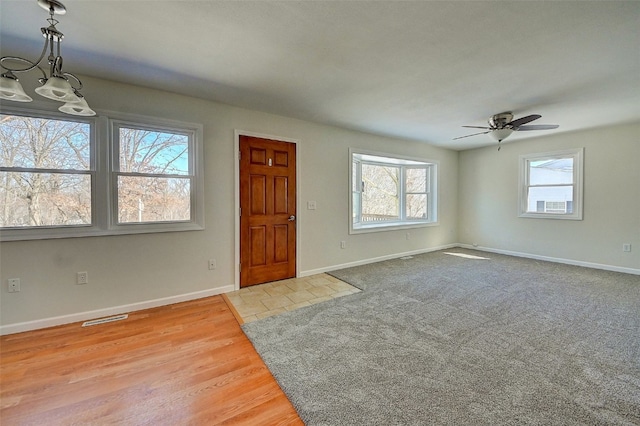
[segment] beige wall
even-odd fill
[[[553,135],[507,144],[498,152],[495,147],[491,147],[461,152],[459,160],[459,241],[464,244],[474,244],[491,249],[586,263],[639,270],[640,264],[640,124],[636,123],[586,131]],[[518,202],[518,159],[520,155],[544,152],[584,147],[584,221],[519,218],[517,214]],[[632,251],[628,253],[622,251],[622,243],[632,243]]]
[[[457,243],[458,153],[419,143],[380,137],[227,106],[193,98],[83,77],[85,95],[93,108],[200,123],[204,125],[204,145],[206,229],[202,231],[12,242],[0,243],[0,323],[5,331],[53,324],[92,316],[84,313],[92,311],[97,315],[143,307],[147,304],[219,293],[233,289],[235,284],[235,210],[234,139],[236,129],[298,140],[299,184],[299,274],[305,275],[339,266]],[[348,235],[348,200],[349,146],[440,161],[440,226],[410,230],[410,239],[406,240],[406,231],[389,231],[381,233]],[[20,293],[6,293],[7,278],[21,278]],[[77,271],[89,271],[89,285],[75,285]],[[218,268],[208,271],[209,258],[216,258]],[[309,199],[317,202],[317,210],[305,210]],[[346,249],[340,249],[340,241],[346,241]]]

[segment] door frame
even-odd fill
[[[265,134],[235,129],[234,132],[234,229],[234,290],[240,290],[240,263],[241,259],[240,246],[240,163],[239,159],[240,145],[239,147],[240,136],[248,136],[285,142],[294,143],[296,147],[296,217],[295,225],[296,229],[296,277],[299,277],[300,255],[300,179],[300,168],[299,153],[300,145],[299,140],[286,137]]]

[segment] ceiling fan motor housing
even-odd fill
[[[510,112],[503,112],[505,113],[496,114],[489,118],[488,122],[491,127],[497,129],[502,129],[509,123],[513,120],[513,114]]]

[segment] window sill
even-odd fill
[[[582,215],[573,214],[569,215],[565,214],[539,213],[520,213],[517,217],[526,218],[543,219],[576,220],[582,220]]]
[[[161,225],[155,224],[147,224],[123,225],[110,229],[101,229],[97,227],[88,226],[82,227],[64,227],[28,229],[10,229],[0,230],[0,242],[55,239],[66,238],[97,237],[105,236],[175,232],[196,231],[205,229],[203,225],[197,223],[167,224],[165,223]]]
[[[388,223],[380,223],[369,225],[357,227],[350,226],[349,234],[356,234],[378,232],[398,230],[436,226],[440,224],[437,222],[422,222],[400,223],[386,222]]]

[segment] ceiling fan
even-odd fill
[[[467,128],[471,128],[486,129],[486,131],[481,132],[454,138],[454,140],[482,134],[488,134],[500,143],[500,142],[506,138],[514,131],[547,130],[559,128],[559,125],[547,125],[543,124],[539,125],[526,125],[529,123],[542,117],[541,115],[535,114],[530,115],[514,120],[512,112],[504,112],[491,116],[488,120],[489,127],[483,126],[461,126]],[[500,145],[497,149],[500,150]]]

